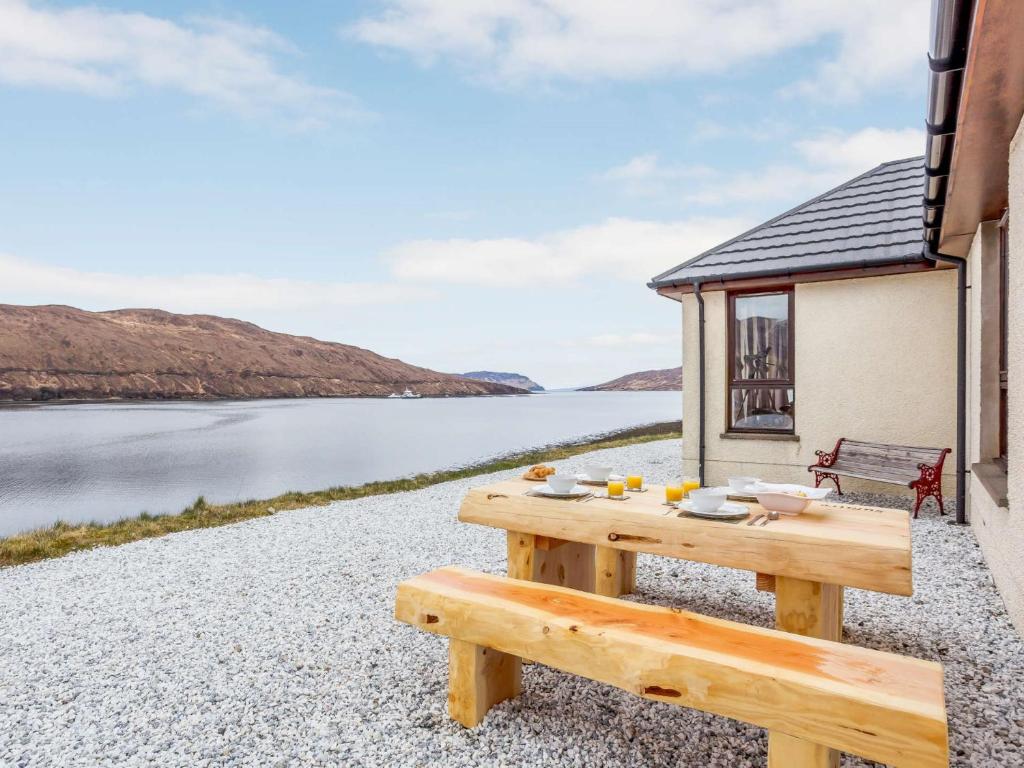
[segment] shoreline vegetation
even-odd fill
[[[0,567],[23,565],[101,546],[113,546],[188,530],[216,527],[311,506],[325,506],[333,502],[417,490],[442,483],[538,463],[558,461],[591,451],[681,437],[681,422],[673,421],[631,428],[500,456],[474,464],[392,480],[376,481],[356,486],[340,486],[312,492],[289,492],[270,499],[252,500],[226,504],[210,504],[201,495],[191,506],[176,514],[151,515],[146,513],[109,523],[70,523],[59,521],[51,526],[0,538]]]
[[[245,403],[280,400],[288,401],[338,399],[404,399],[394,398],[389,394],[318,395],[288,395],[260,397],[214,397],[210,396],[148,397],[72,398],[57,397],[38,399],[25,399],[21,400],[7,399],[0,400],[0,409],[84,405],[138,405],[143,406],[157,404],[201,404],[220,405],[232,403]],[[471,398],[516,397],[524,395],[535,395],[540,393],[523,390],[512,392],[492,393],[426,394],[420,395],[415,399],[460,399]]]

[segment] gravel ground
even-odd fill
[[[215,529],[189,532],[0,571],[0,766],[210,765],[517,766],[764,766],[767,740],[761,729],[665,704],[647,702],[624,692],[532,664],[524,672],[524,695],[496,707],[482,726],[470,732],[446,720],[446,641],[394,622],[391,616],[394,587],[402,579],[451,562],[498,573],[504,569],[504,537],[496,530],[456,523],[457,504],[468,486],[515,473],[501,473],[414,492],[334,504]],[[1014,632],[969,529],[950,526],[930,506],[914,524],[916,596],[911,599],[847,590],[847,641],[944,662],[954,766],[1024,766],[1024,643]],[[772,598],[755,591],[751,574],[711,566],[640,556],[637,599],[762,625],[772,621]],[[679,442],[665,441],[600,452],[618,467],[640,467],[653,482],[664,482],[678,467]],[[904,505],[902,498],[850,496],[851,501]],[[847,756],[845,766],[869,765]]]

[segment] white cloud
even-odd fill
[[[675,166],[662,164],[656,154],[645,154],[633,158],[622,165],[610,169],[601,175],[604,180],[620,184],[630,194],[638,196],[650,196],[662,194],[672,185],[682,181],[712,178],[715,173],[712,168],[702,165],[683,165]]]
[[[601,179],[618,184],[628,194],[682,198],[683,202],[710,205],[765,201],[785,201],[820,193],[882,163],[922,154],[926,135],[919,129],[883,129],[870,127],[854,132],[826,131],[791,143],[798,161],[776,164],[735,174],[724,174],[706,166],[665,165],[655,154],[639,155],[601,174]]]
[[[920,155],[924,152],[925,132],[916,128],[893,129],[889,130],[869,127],[852,133],[828,132],[795,142],[796,148],[805,161],[818,167],[835,169],[851,175],[868,170],[882,162]]]
[[[677,223],[611,218],[600,224],[560,231],[535,238],[424,240],[402,243],[387,254],[394,275],[401,280],[487,285],[547,285],[584,278],[641,282],[664,270],[665,265],[678,263],[744,230],[750,223],[736,218],[694,217]]]
[[[410,286],[391,284],[314,282],[289,279],[267,278],[246,274],[143,275],[139,276],[89,271],[38,263],[0,253],[0,302],[33,304],[40,303],[63,303],[90,309],[137,308],[160,308],[175,312],[219,314],[268,310],[308,310],[317,308],[358,306],[409,301],[423,298],[430,293]]]
[[[618,348],[625,347],[632,348],[640,346],[677,347],[681,342],[681,333],[674,333],[632,332],[634,333],[609,333],[592,336],[582,340],[583,344],[599,348]]]
[[[829,97],[851,97],[923,74],[929,0],[861,0],[854,2],[800,0],[602,0],[384,0],[381,13],[361,19],[343,32],[371,44],[408,53],[427,64],[448,57],[481,75],[512,83],[533,79],[640,79],[654,76],[711,73],[814,43],[833,43],[837,54],[819,63],[814,74],[796,86],[801,91]]]
[[[925,139],[924,131],[909,128],[889,130],[870,127],[851,133],[827,132],[794,142],[793,146],[802,163],[778,164],[754,171],[748,171],[724,177],[684,193],[683,198],[685,202],[711,205],[763,201],[797,201],[808,196],[819,194],[884,162],[915,156],[923,152]]]
[[[278,54],[292,52],[288,43],[269,30],[238,21],[196,17],[180,23],[147,14],[111,11],[90,5],[56,9],[20,0],[0,0],[0,81],[14,86],[55,88],[111,97],[140,86],[175,90],[244,115],[275,115],[298,127],[317,127],[337,118],[361,113],[351,96],[337,90],[316,86],[281,71],[276,60]]]
[[[792,91],[832,101],[851,101],[868,94],[877,87],[891,86],[894,77],[900,82],[907,82],[907,76],[914,78],[910,83],[923,83],[925,76],[924,59],[928,41],[930,3],[926,0],[861,0],[861,2],[843,2],[821,3],[830,7],[829,12],[835,14],[836,21],[848,32],[840,35],[838,52],[832,59],[824,63],[815,74],[794,84]]]

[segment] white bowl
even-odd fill
[[[716,511],[726,502],[728,493],[726,489],[720,488],[704,488],[702,489],[694,489],[689,492],[688,499],[691,503],[694,511],[700,513],[708,513]]]
[[[728,477],[728,484],[733,491],[740,493],[746,492],[750,486],[760,482],[759,478],[747,476]]]
[[[593,481],[598,481],[603,482],[608,480],[613,468],[609,466],[593,465],[585,465],[583,468],[585,474]]]
[[[785,515],[798,515],[805,510],[814,499],[808,496],[800,496],[790,493],[769,492],[757,494],[757,503],[768,510]]]
[[[806,497],[813,501],[822,500],[832,493],[832,489],[828,488],[817,488],[796,484],[776,484],[761,482],[757,482],[750,489],[755,495],[761,493],[779,493],[793,495],[800,497]]]
[[[576,478],[572,475],[561,475],[556,473],[547,477],[546,480],[549,487],[557,493],[569,493],[576,485]]]

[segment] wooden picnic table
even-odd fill
[[[782,516],[764,526],[677,516],[678,512],[664,505],[664,487],[650,484],[646,493],[629,493],[623,502],[594,496],[581,501],[526,495],[538,485],[524,480],[511,480],[471,489],[462,502],[458,520],[506,530],[509,577],[569,587],[614,597],[634,590],[637,552],[752,571],[757,574],[757,587],[776,594],[776,628],[797,634],[837,641],[842,639],[843,589],[851,587],[905,596],[912,595],[910,515],[907,511],[814,501],[801,516]],[[815,766],[838,765],[838,753],[779,733],[771,733],[769,748],[772,765]],[[746,502],[752,517],[765,511],[757,502]]]

